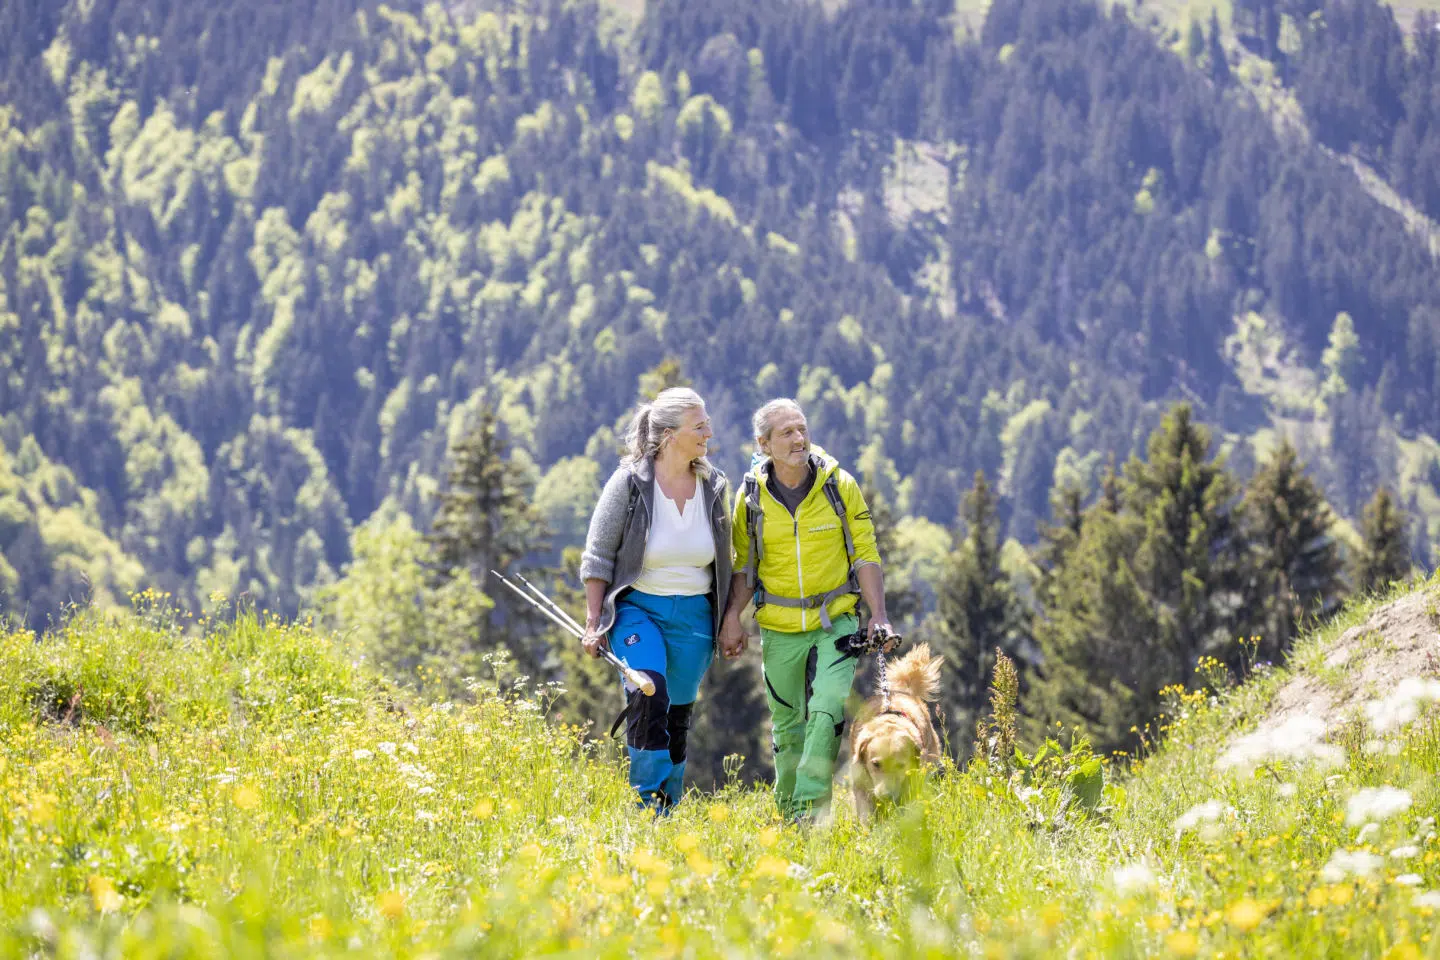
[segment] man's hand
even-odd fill
[[[869,626],[869,635],[872,642],[883,640],[882,653],[888,654],[894,649],[901,639],[892,629],[888,619],[871,619]]]
[[[608,650],[608,639],[604,633],[599,632],[595,623],[587,622],[584,635],[582,639],[582,646],[588,655],[594,658],[600,658],[602,650]]]
[[[728,615],[723,618],[718,639],[721,651],[725,658],[733,660],[742,654],[748,645],[748,638],[738,615]]]

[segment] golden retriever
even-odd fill
[[[922,771],[922,764],[938,764],[940,757],[940,742],[932,721],[928,704],[937,698],[943,657],[932,654],[928,644],[921,643],[888,668],[891,693],[889,709],[885,709],[882,696],[878,693],[866,702],[857,715],[852,737],[851,784],[856,812],[862,822],[869,821],[879,803],[904,802]]]

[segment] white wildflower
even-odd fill
[[[1406,873],[1398,876],[1394,878],[1393,883],[1404,886],[1418,886],[1423,883],[1423,879],[1420,875],[1413,873]]]
[[[1364,877],[1369,875],[1379,868],[1383,861],[1377,855],[1364,851],[1356,851],[1336,850],[1321,871],[1320,877],[1327,882],[1337,883],[1349,876]]]
[[[408,741],[401,745],[401,748],[412,755],[418,755],[420,751],[417,745]]]
[[[1377,788],[1365,788],[1351,797],[1347,805],[1347,824],[1352,826],[1371,821],[1382,821],[1409,808],[1412,802],[1411,794],[1407,791],[1388,786],[1384,786]]]
[[[1411,902],[1413,906],[1431,909],[1440,909],[1440,891],[1427,891],[1419,892],[1412,898]]]
[[[373,757],[372,751],[362,748],[357,748],[352,753],[352,758],[356,760],[367,760]]]
[[[787,869],[787,876],[793,880],[803,880],[808,877],[810,872],[808,868],[798,863],[791,862]]]
[[[435,788],[428,786],[422,786],[415,789],[415,794],[422,796],[429,795],[435,793]]]
[[[1440,680],[1407,677],[1387,696],[1365,704],[1366,719],[1373,730],[1380,733],[1392,732],[1407,725],[1415,720],[1424,704],[1440,700]]]
[[[1286,782],[1279,785],[1277,789],[1278,795],[1284,798],[1290,798],[1295,796],[1298,792],[1298,786],[1294,783],[1290,782]]]
[[[1356,843],[1363,844],[1367,842],[1374,834],[1379,832],[1379,824],[1374,822],[1368,822],[1357,832],[1356,839]]]
[[[394,742],[385,741],[377,744],[377,750],[387,756],[394,757],[397,751],[397,746]]]
[[[1419,855],[1420,851],[1419,847],[1415,845],[1406,845],[1391,850],[1388,855],[1392,858],[1397,859],[1409,859]]]
[[[1197,828],[1202,825],[1215,823],[1228,813],[1234,813],[1234,809],[1227,806],[1217,799],[1211,799],[1193,807],[1180,817],[1175,820],[1174,825],[1177,835]]]
[[[424,810],[421,810],[416,812],[416,820],[420,822],[435,822],[437,818],[435,814]]]
[[[1323,720],[1306,713],[1290,718],[1276,728],[1258,731],[1240,738],[1216,760],[1215,767],[1220,770],[1235,769],[1248,772],[1264,764],[1277,761],[1310,762],[1324,768],[1338,766],[1343,760],[1343,752],[1339,747],[1323,742],[1328,728]]]
[[[1112,882],[1117,892],[1123,896],[1128,896],[1140,893],[1150,889],[1156,885],[1156,878],[1153,871],[1143,859],[1114,870],[1112,874]]]

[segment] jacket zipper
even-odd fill
[[[803,600],[806,594],[804,589],[801,544],[799,536],[798,515],[798,507],[797,513],[793,519],[797,564],[797,576],[800,596]],[[801,605],[802,631],[808,630],[806,611]]]

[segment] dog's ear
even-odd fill
[[[857,731],[852,747],[852,759],[856,762],[863,764],[868,761],[866,755],[874,735],[866,731]]]

